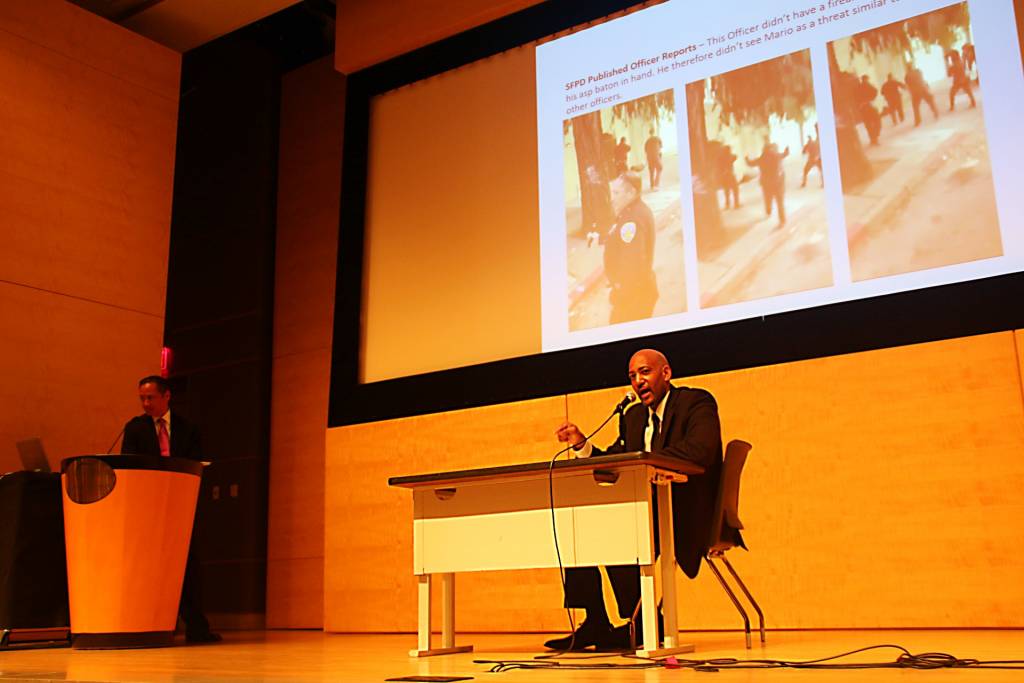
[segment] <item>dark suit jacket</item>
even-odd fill
[[[161,455],[153,419],[146,414],[132,418],[125,426],[121,449],[121,454],[145,455]],[[171,414],[170,435],[171,456],[204,461],[200,444],[198,430],[186,419],[172,410]]]
[[[701,560],[708,547],[722,464],[721,430],[716,402],[709,392],[699,389],[673,387],[667,397],[662,426],[652,445],[653,452],[690,461],[703,467],[705,474],[689,477],[686,483],[672,485],[673,524],[676,559],[686,575],[692,578],[697,575]],[[644,434],[648,420],[649,408],[637,403],[625,413],[625,448],[616,445],[603,452],[594,448],[594,454],[644,450]]]

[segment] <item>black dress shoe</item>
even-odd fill
[[[551,639],[544,643],[545,647],[557,651],[580,651],[591,646],[597,646],[611,636],[612,629],[608,621],[599,621],[592,619],[585,619],[577,628],[574,633],[563,637]]]
[[[208,631],[194,633],[186,632],[186,642],[192,644],[205,644],[218,642],[222,641],[222,637],[220,634],[207,630]]]
[[[599,642],[595,643],[595,650],[602,652],[613,652],[628,651],[633,649],[630,638],[630,624],[626,623],[625,625],[618,627],[611,628],[599,638]]]

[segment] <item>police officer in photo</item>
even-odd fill
[[[655,241],[655,224],[652,210],[641,200],[642,178],[634,173],[628,172],[620,175],[611,182],[611,204],[616,217],[604,240],[604,267],[610,286],[611,324],[651,317],[658,296],[658,292],[653,265]]]

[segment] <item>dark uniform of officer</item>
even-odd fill
[[[889,73],[886,80],[881,87],[881,93],[887,104],[886,110],[889,114],[894,126],[898,123],[904,121],[904,110],[901,90],[906,89],[906,86],[893,78],[893,74]]]
[[[641,177],[627,172],[614,180],[613,199],[617,193],[624,204],[618,211],[615,221],[605,236],[604,253],[605,272],[610,284],[611,324],[651,317],[658,295],[653,263],[655,240],[655,223],[652,211],[641,199]]]
[[[905,77],[905,82],[907,89],[910,94],[914,117],[914,127],[920,126],[921,120],[920,106],[922,102],[926,103],[931,110],[935,119],[939,116],[934,97],[927,82],[924,79],[922,72],[917,67],[909,65]]]
[[[783,161],[789,154],[788,146],[783,153],[779,152],[775,143],[765,142],[761,156],[755,159],[745,158],[747,166],[759,168],[759,181],[761,186],[766,216],[771,216],[773,201],[777,210],[779,221],[778,227],[782,227],[786,222],[785,203],[785,177],[783,165]]]

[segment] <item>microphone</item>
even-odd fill
[[[634,401],[635,395],[631,391],[626,393],[622,400],[618,403],[615,409],[615,413],[622,413],[628,405]]]

